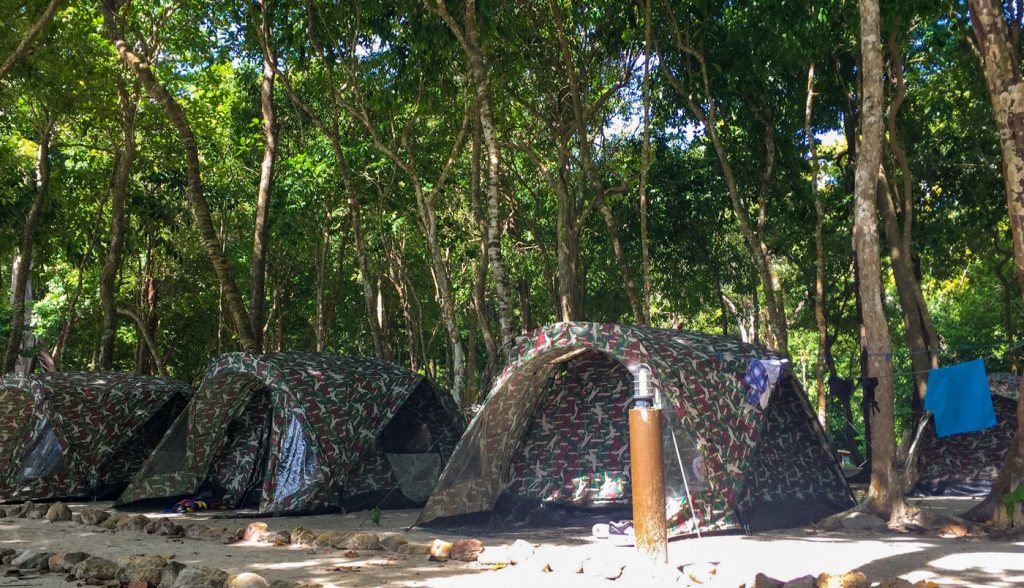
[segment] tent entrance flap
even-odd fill
[[[262,388],[253,391],[244,409],[227,427],[221,449],[210,468],[203,490],[207,490],[220,497],[228,506],[242,506],[259,500],[268,448],[272,407],[269,390]]]

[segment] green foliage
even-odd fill
[[[442,19],[415,0],[348,3],[271,3],[271,40],[281,71],[274,92],[279,134],[271,203],[266,315],[262,327],[269,349],[314,350],[317,309],[334,303],[325,349],[336,353],[373,354],[367,316],[380,312],[393,358],[444,380],[452,373],[437,285],[417,190],[438,189],[435,210],[442,265],[450,273],[462,340],[469,344],[471,323],[498,332],[496,287],[487,279],[479,317],[473,304],[481,237],[472,195],[472,129],[458,143],[465,115],[477,99],[460,42]],[[650,64],[652,155],[647,187],[653,324],[705,331],[764,342],[766,293],[749,257],[709,133],[685,101],[716,110],[719,132],[745,208],[760,228],[781,282],[794,364],[812,398],[819,354],[814,308],[816,195],[824,205],[825,311],[831,343],[828,364],[841,378],[858,376],[858,331],[850,240],[852,163],[847,143],[857,126],[857,6],[853,1],[652,2],[655,42]],[[10,269],[34,193],[38,128],[48,115],[56,118],[51,193],[35,240],[33,330],[50,349],[65,328],[71,334],[59,359],[65,369],[93,368],[101,325],[98,283],[109,244],[109,184],[121,144],[118,87],[139,101],[136,160],[128,194],[124,259],[117,281],[117,302],[150,320],[168,371],[185,380],[199,379],[210,356],[237,349],[208,260],[184,198],[185,162],[178,137],[162,112],[119,63],[95,5],[66,4],[28,54],[0,84],[0,263]],[[637,3],[610,1],[478,1],[481,46],[499,146],[501,248],[510,272],[516,328],[561,320],[557,266],[560,248],[573,248],[583,320],[632,322],[632,314],[597,196],[605,197],[635,282],[641,283],[640,177],[644,25]],[[943,343],[943,364],[985,356],[989,370],[1021,368],[1024,302],[1015,276],[998,146],[984,81],[957,20],[916,0],[886,4],[883,27],[902,55],[908,93],[896,121],[912,174],[913,236],[924,294]],[[182,106],[198,140],[205,193],[235,281],[248,298],[256,188],[264,145],[259,93],[264,58],[253,29],[259,5],[234,1],[165,3],[139,0],[123,5],[123,26],[137,51],[152,52],[153,70]],[[898,426],[908,419],[912,376],[895,286],[888,280],[885,297],[894,344]],[[42,3],[0,0],[0,55],[6,55]],[[810,125],[819,142],[821,175],[814,191],[803,130],[808,66],[816,66],[816,102]],[[120,318],[114,367],[134,371],[142,354],[137,327]],[[503,358],[491,357],[478,327],[475,378],[492,374]],[[361,235],[370,271],[359,265],[348,197],[361,211]],[[9,287],[6,279],[0,289],[0,342],[10,332]],[[842,408],[834,400],[827,405],[830,436],[845,435]],[[335,131],[351,174],[352,195],[340,172],[330,135]],[[692,52],[677,50],[669,5]],[[366,309],[364,283],[379,289],[379,308]],[[365,115],[395,158],[382,150],[359,117]],[[457,28],[465,25],[460,5],[447,2]],[[767,139],[774,140],[774,165],[767,176]],[[665,71],[692,90],[680,96]],[[899,186],[894,161],[888,160],[889,179]],[[699,50],[709,67],[702,73],[693,51]],[[863,437],[858,410],[853,423]]]
[[[1024,483],[1020,483],[1015,490],[1004,494],[1002,497],[1002,501],[1006,510],[1007,517],[1013,519],[1015,512],[1017,503],[1024,503]]]

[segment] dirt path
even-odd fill
[[[295,546],[281,547],[247,543],[225,544],[210,540],[174,539],[130,531],[115,532],[76,523],[0,518],[0,547],[64,552],[83,551],[113,560],[131,554],[163,555],[186,564],[221,568],[229,573],[256,572],[270,581],[285,580],[346,587],[381,586],[493,587],[580,586],[635,586],[651,584],[650,569],[636,559],[632,548],[613,545],[584,536],[550,531],[502,534],[498,530],[478,536],[489,546],[505,545],[520,537],[538,546],[535,555],[525,563],[497,570],[475,563],[428,561],[427,556],[368,550],[346,556],[345,550],[317,550]],[[749,536],[733,535],[671,542],[670,565],[691,572],[709,586],[737,586],[752,579],[758,571],[784,581],[808,574],[839,573],[859,569],[875,582],[897,575],[910,581],[929,580],[944,586],[977,586],[1008,587],[1024,585],[1024,541],[937,537],[929,535],[882,533],[825,533],[804,528]],[[438,537],[452,542],[460,537],[422,529],[403,531],[416,520],[417,511],[385,511],[379,527],[364,513],[299,517],[261,518],[273,530],[291,530],[298,525],[316,531],[371,531],[382,535],[399,534],[413,543],[427,543]],[[210,515],[147,515],[170,517],[182,525],[198,522],[212,526],[241,527],[256,519],[211,520]],[[2,586],[69,586],[58,574],[31,578],[0,578]],[[621,578],[613,582],[573,571],[585,559],[585,568],[601,570],[626,565]],[[964,501],[924,501],[926,507],[961,513],[968,505]],[[70,505],[75,510],[110,506],[102,503]]]

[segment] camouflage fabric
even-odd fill
[[[819,466],[834,459],[826,446],[816,437],[816,428],[794,426],[799,420],[809,418],[809,411],[802,406],[800,394],[793,387],[794,379],[787,379],[781,383],[765,413],[765,423],[761,436],[739,504],[741,512],[760,502],[776,502],[794,499],[822,498],[828,501],[841,504],[847,500],[849,490],[845,482],[831,474],[831,470]]]
[[[955,494],[960,495],[986,495],[996,478],[1017,427],[1017,417],[1016,410],[1020,378],[1011,374],[995,373],[988,376],[993,405],[996,416],[996,426],[982,431],[953,435],[941,438],[936,437],[933,423],[929,420],[922,437],[918,464],[919,477],[913,493],[929,495]]]
[[[419,524],[445,517],[490,511],[504,492],[557,501],[596,501],[629,497],[628,454],[624,444],[626,429],[605,421],[611,414],[623,419],[637,369],[646,365],[664,411],[667,518],[673,535],[700,529],[737,528],[744,495],[779,496],[790,501],[801,499],[794,489],[805,495],[842,489],[840,506],[853,505],[850,491],[805,398],[791,410],[776,410],[780,426],[801,429],[792,436],[772,433],[765,410],[747,404],[743,376],[751,360],[781,358],[770,351],[724,337],[664,329],[591,323],[558,323],[537,330],[521,339],[483,406],[470,425],[420,517]],[[792,437],[817,448],[795,456],[779,452],[776,464],[793,483],[789,484],[751,472],[761,442],[784,443]],[[802,399],[803,393],[787,365],[781,379]],[[593,430],[598,419],[609,431],[598,440],[605,429]],[[573,406],[585,407],[575,414]]]
[[[627,405],[632,397],[631,376],[623,365],[600,353],[589,351],[567,361],[547,382],[549,394],[530,417],[531,423],[524,435],[524,441],[512,464],[512,478],[507,488],[516,494],[546,500],[580,502],[619,500],[630,496]]]
[[[1,473],[3,499],[13,500],[95,496],[96,492],[127,483],[171,422],[184,407],[191,392],[186,385],[169,379],[110,372],[39,373],[30,377],[4,377],[0,385],[5,400],[1,414],[3,430],[0,439],[7,460]]]
[[[260,355],[233,353],[212,360],[184,420],[174,426],[118,501],[124,503],[145,499],[193,494],[206,482],[217,482],[235,497],[247,481],[231,486],[225,482],[256,470],[261,484],[259,508],[260,512],[313,511],[339,505],[352,490],[394,488],[395,480],[387,469],[381,438],[393,421],[411,419],[431,434],[426,449],[447,459],[466,426],[451,396],[422,376],[400,366],[370,358],[338,356],[320,353],[280,353]],[[258,447],[249,440],[225,451],[229,430],[252,428],[235,423],[269,417],[269,432]],[[262,407],[250,403],[255,391],[265,391],[270,404]]]

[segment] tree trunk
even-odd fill
[[[914,376],[914,393],[911,400],[911,422],[909,429],[913,432],[923,413],[923,404],[927,386],[928,371],[934,367],[932,360],[932,350],[934,342],[929,341],[926,336],[922,318],[928,311],[920,307],[914,291],[920,287],[915,277],[913,265],[900,229],[896,211],[884,177],[879,183],[878,204],[884,222],[885,234],[890,251],[890,258],[908,344]]]
[[[651,299],[652,295],[648,230],[648,208],[647,187],[650,159],[650,67],[652,40],[652,20],[650,0],[642,0],[645,36],[644,45],[644,63],[642,99],[643,105],[643,129],[639,192],[641,253],[642,259],[643,313],[647,320],[651,322]]]
[[[487,361],[482,371],[477,388],[479,392],[473,401],[482,401],[488,392],[491,380],[495,375],[499,363],[498,347],[491,329],[486,308],[486,293],[487,259],[485,247],[482,243],[474,278],[473,297],[474,310],[487,355]]]
[[[879,175],[882,147],[882,60],[878,0],[860,0],[860,35],[863,69],[862,136],[856,168],[853,246],[859,270],[859,290],[863,316],[861,328],[861,350],[866,354],[868,377],[875,379],[875,396],[877,411],[872,415],[870,431],[872,450],[872,466],[869,490],[865,505],[868,510],[886,518],[894,518],[903,515],[905,504],[894,469],[895,450],[894,421],[894,390],[891,357],[892,349],[882,298],[880,248],[878,232],[877,193],[881,180]]]
[[[894,203],[889,190],[879,193],[879,205],[884,221],[886,240],[889,244],[894,276],[896,282],[911,358],[914,377],[914,393],[911,397],[911,416],[910,431],[915,431],[923,412],[923,405],[927,387],[928,370],[938,367],[937,339],[924,298],[920,283],[914,272],[912,237],[913,215],[912,178],[908,159],[899,140],[896,118],[906,95],[902,56],[895,32],[891,31],[886,39],[892,66],[895,91],[887,110],[886,119],[889,146],[900,172],[903,202],[903,223],[901,228]]]
[[[155,363],[157,374],[161,376],[167,376],[166,371],[152,333],[143,317],[133,310],[125,307],[120,307],[116,310],[121,314],[132,319],[136,323],[137,328],[143,339],[150,356]]]
[[[817,396],[817,415],[823,429],[827,430],[827,397],[825,385],[825,359],[828,347],[827,328],[824,309],[825,299],[824,287],[825,277],[825,261],[823,236],[824,214],[822,198],[818,186],[820,167],[817,152],[817,147],[812,126],[814,98],[815,64],[811,63],[808,69],[807,92],[804,123],[805,139],[808,145],[811,168],[811,189],[813,194],[816,215],[815,228],[815,314],[818,336],[818,349],[815,373]]]
[[[268,238],[269,232],[268,214],[272,188],[278,135],[273,97],[275,79],[274,54],[265,51],[262,78],[260,86],[260,100],[264,141],[264,150],[261,163],[254,223],[253,250],[251,265],[250,301],[249,319],[258,352],[263,348],[262,333],[263,317],[266,298],[266,269],[269,246]],[[260,35],[264,38],[269,38],[271,31],[270,10],[267,1],[260,1],[262,22],[254,25],[261,28]]]
[[[1024,293],[1024,88],[1015,44],[1011,40],[1003,14],[1003,4],[994,0],[968,0],[974,31],[980,51],[1000,143],[1007,203],[1014,248],[1014,262],[1019,285]],[[1003,495],[1018,488],[1024,481],[1024,381],[1023,379],[1017,410],[1018,425],[1003,466],[988,497],[971,512],[977,516],[992,519],[995,524],[1007,528],[1024,526],[1024,505],[1018,503],[1012,517],[1000,506]]]
[[[693,57],[701,70],[697,74],[702,81],[703,96],[701,100],[674,75],[664,59],[664,55],[659,52],[659,65],[676,93],[685,101],[689,110],[703,125],[711,141],[721,168],[733,210],[739,222],[744,242],[765,293],[769,323],[773,338],[781,351],[788,351],[788,325],[781,297],[781,289],[774,271],[772,258],[765,242],[760,237],[753,224],[717,126],[721,123],[717,114],[717,107],[707,70],[707,64],[702,50],[689,46],[680,31],[678,21],[666,1],[666,6],[675,45],[679,51]],[[765,155],[774,157],[770,152]]]
[[[331,245],[331,237],[330,232],[331,216],[328,210],[315,253],[315,270],[316,278],[315,301],[314,331],[316,351],[321,352],[325,350],[326,342],[326,318],[328,302],[327,281],[327,268]]]
[[[97,367],[102,370],[112,370],[117,327],[116,282],[121,265],[124,246],[125,218],[125,208],[133,166],[136,154],[135,123],[138,107],[138,83],[135,84],[134,92],[130,96],[123,82],[118,82],[118,99],[122,137],[121,149],[115,158],[115,173],[112,188],[110,226],[110,243],[100,278],[100,297],[103,316],[101,327],[99,355]]]
[[[22,350],[24,331],[30,319],[30,313],[25,304],[25,295],[31,269],[35,233],[48,195],[51,170],[50,145],[55,120],[48,114],[39,129],[37,156],[37,168],[35,196],[26,218],[13,281],[11,310],[12,314],[12,322],[10,336],[5,354],[3,370],[6,373],[14,371]]]
[[[34,39],[49,22],[54,15],[60,3],[59,0],[51,0],[42,13],[26,32],[22,39],[11,54],[0,65],[0,81],[4,78],[10,70],[29,50]]]
[[[351,226],[351,222],[346,222],[341,239],[338,245],[336,265],[329,298],[323,313],[323,324],[321,328],[323,335],[324,342],[322,351],[327,349],[326,339],[334,324],[340,297],[346,281],[345,266],[345,259],[348,249]]]
[[[501,248],[500,169],[501,149],[498,141],[488,74],[483,58],[475,0],[463,0],[463,29],[460,28],[447,10],[443,1],[438,0],[432,5],[425,0],[425,6],[439,15],[459,41],[465,53],[468,73],[474,88],[476,98],[474,106],[487,156],[486,191],[487,196],[485,241],[488,258],[495,286],[495,292],[498,304],[499,330],[502,348],[508,350],[513,345],[515,332],[511,288],[507,268]]]
[[[219,283],[223,288],[229,314],[243,351],[255,352],[260,346],[254,336],[245,305],[217,236],[203,190],[199,152],[196,140],[183,109],[168,90],[158,82],[149,63],[143,61],[132,51],[116,21],[117,0],[101,0],[105,27],[123,62],[134,71],[152,99],[158,103],[177,132],[186,156],[187,172],[186,196],[197,224],[201,240]]]
[[[63,357],[66,347],[78,317],[77,310],[84,288],[84,274],[85,268],[97,245],[102,227],[106,204],[111,192],[108,189],[100,200],[96,216],[87,247],[78,264],[75,290],[70,299],[62,323],[61,330],[50,353],[55,369],[62,369],[64,364]],[[113,173],[110,181],[113,182]]]

